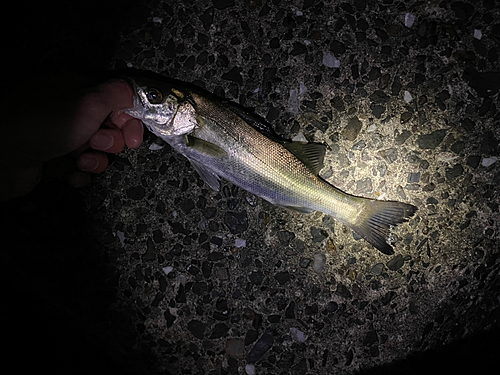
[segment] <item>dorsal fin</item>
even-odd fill
[[[272,140],[281,144],[296,156],[299,160],[303,162],[306,166],[313,174],[318,175],[323,166],[324,157],[326,150],[326,146],[321,144],[312,143],[294,142],[285,141],[279,138],[273,131],[270,125],[266,121],[256,114],[232,102],[225,101],[221,103],[259,132]]]
[[[273,140],[277,140],[278,138],[274,132],[271,126],[262,118],[258,115],[239,105],[235,103],[227,101],[223,101],[221,104],[230,110],[242,119],[248,124],[256,130],[267,137]]]
[[[318,175],[320,171],[323,167],[324,158],[326,150],[326,146],[322,144],[314,143],[290,142],[286,142],[282,144],[286,148],[300,160],[313,174]]]

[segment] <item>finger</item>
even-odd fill
[[[44,163],[44,171],[46,175],[47,175],[66,182],[71,186],[77,188],[87,186],[90,182],[90,173],[81,171],[77,167],[73,158],[66,155],[61,157],[50,160]]]
[[[110,120],[116,127],[121,128],[131,119],[133,118],[133,117],[125,113],[120,110],[116,111],[113,111],[109,117]]]
[[[125,143],[122,131],[118,129],[99,129],[90,139],[89,143],[91,148],[96,149],[94,150],[104,151],[112,153],[118,153],[124,150]]]
[[[98,88],[97,91],[89,93],[80,101],[74,117],[76,122],[74,129],[78,134],[71,138],[78,139],[89,137],[95,132],[113,111],[131,107],[133,106],[133,92],[131,87],[124,81],[119,80],[105,83]],[[77,148],[79,145],[74,146],[70,144],[71,148]]]
[[[108,161],[107,156],[103,153],[95,151],[88,151],[81,154],[77,161],[77,165],[80,170],[87,172],[96,173],[100,173],[104,171],[108,165]]]
[[[132,118],[123,125],[122,130],[125,143],[129,148],[133,149],[137,148],[141,145],[143,141],[143,137],[144,129],[142,124],[140,120]]]
[[[68,155],[73,158],[76,159],[85,151],[89,149],[90,147],[89,142],[87,142],[85,143],[76,149],[67,154]]]
[[[133,90],[128,83],[123,80],[115,80],[104,83],[100,86],[99,91],[103,101],[102,103],[107,106],[108,110],[106,116],[113,111],[124,109],[133,107]]]

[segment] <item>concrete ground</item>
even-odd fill
[[[404,201],[418,207],[417,215],[391,232],[395,255],[383,255],[340,223],[320,213],[301,215],[278,208],[224,181],[220,192],[211,191],[182,156],[148,132],[143,147],[118,154],[105,173],[95,177],[89,187],[75,191],[48,177],[28,196],[3,204],[5,248],[2,257],[6,302],[4,324],[13,330],[9,338],[13,352],[21,350],[43,367],[70,373],[209,374],[334,374],[466,371],[486,369],[496,354],[500,312],[500,232],[499,89],[500,2],[496,1],[322,1],[204,0],[200,1],[152,1],[126,5],[121,3],[57,15],[48,12],[47,21],[33,12],[31,37],[43,45],[34,54],[57,63],[101,69],[135,68],[152,71],[198,85],[215,94],[250,108],[267,120],[280,136],[327,144],[328,148],[321,177],[344,191],[365,197]]]

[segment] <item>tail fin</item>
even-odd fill
[[[349,225],[352,229],[384,254],[390,255],[394,254],[393,247],[386,242],[389,235],[390,227],[406,221],[416,212],[417,208],[413,205],[395,201],[380,201],[365,199],[365,206],[354,223]]]

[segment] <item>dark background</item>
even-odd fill
[[[109,307],[115,298],[116,272],[99,243],[89,235],[86,214],[81,194],[46,176],[37,189],[25,197],[1,204],[2,230],[1,263],[2,311],[4,367],[61,373],[81,374],[86,373],[154,373],[154,361],[147,347],[136,347],[134,352],[120,353],[110,351],[106,341],[133,340],[134,331],[130,329],[126,311],[112,311]],[[28,102],[37,98],[30,96],[32,79],[39,75],[56,75],[66,72],[99,78],[106,72],[119,40],[120,32],[133,31],[139,12],[146,12],[145,7],[132,5],[122,1],[92,2],[64,2],[50,1],[34,7],[22,6],[15,10],[3,9],[16,22],[4,30],[2,47],[4,64],[2,83],[2,95],[8,95],[12,87],[21,88],[25,95],[18,98]],[[496,367],[499,350],[499,329],[481,333],[438,349],[415,354],[406,360],[375,370],[366,370],[365,374],[434,373],[464,373],[485,371]],[[15,126],[12,122],[2,126]]]

